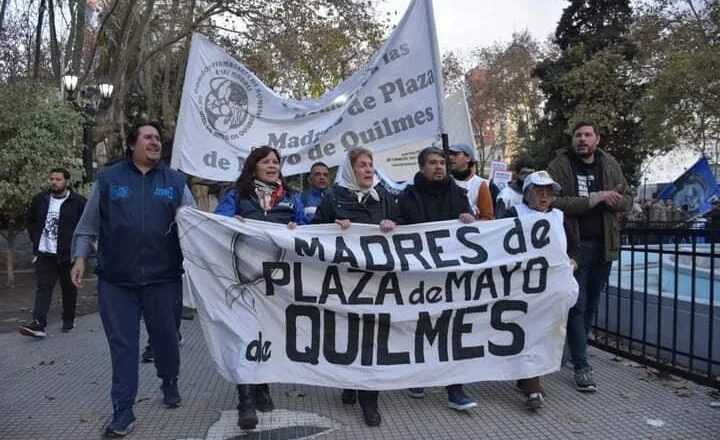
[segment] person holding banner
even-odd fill
[[[391,194],[380,185],[374,170],[372,153],[368,150],[363,148],[354,148],[349,151],[343,163],[338,170],[338,176],[334,185],[327,190],[322,202],[315,214],[312,224],[331,223],[336,223],[343,229],[348,229],[352,222],[371,224],[378,224],[382,232],[388,232],[395,228],[396,223],[400,221],[400,211]],[[378,408],[378,391],[344,389],[341,396],[343,403],[352,404],[359,400],[365,421],[368,426],[378,426],[381,422],[381,418]]]
[[[610,155],[597,147],[600,141],[595,124],[582,120],[574,126],[571,146],[558,154],[548,167],[548,172],[561,187],[561,192],[553,205],[565,213],[568,233],[578,242],[581,256],[575,276],[579,286],[579,296],[576,304],[569,312],[567,331],[568,345],[575,371],[576,388],[582,392],[593,392],[597,389],[587,357],[587,337],[598,306],[601,292],[608,279],[613,260],[618,258],[620,248],[619,229],[616,213],[627,212],[632,205],[632,195],[619,163]]]
[[[299,224],[307,223],[299,196],[288,188],[282,176],[280,153],[270,146],[262,146],[252,150],[246,159],[242,171],[235,184],[235,188],[229,191],[215,209],[216,214],[235,217],[240,220],[249,219],[287,224],[290,229]],[[275,407],[267,384],[238,384],[236,388],[238,393],[238,426],[245,430],[254,429],[258,422],[256,409],[265,412],[272,411]]]
[[[474,148],[467,144],[461,143],[451,145],[449,149],[450,153],[450,171],[456,182],[459,186],[467,190],[467,196],[471,205],[476,219],[481,220],[492,220],[494,217],[494,211],[493,198],[490,187],[491,183],[487,180],[475,174],[474,170],[475,158]]]
[[[420,170],[414,177],[413,184],[408,185],[400,195],[399,206],[403,224],[414,224],[457,219],[464,223],[470,223],[475,221],[465,191],[456,184],[454,180],[447,176],[445,156],[442,150],[436,147],[428,147],[419,152],[418,163]],[[465,395],[462,384],[454,384],[446,387],[448,394],[448,407],[460,411],[467,410],[477,406],[476,402]],[[409,392],[410,396],[416,398],[424,398],[424,388],[410,388]]]
[[[556,183],[546,171],[531,172],[524,180],[522,188],[523,196],[521,203],[510,207],[504,211],[504,218],[519,217],[536,213],[559,211],[551,207],[561,189],[560,185]],[[544,399],[539,376],[518,380],[517,385],[526,396],[526,405],[530,410],[535,411],[542,407]],[[566,227],[567,252],[574,271],[577,267],[578,254],[577,243],[567,232]]]

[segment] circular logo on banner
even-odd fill
[[[263,96],[257,81],[246,69],[232,62],[214,62],[203,68],[194,88],[195,100],[199,105],[203,124],[209,133],[228,141],[237,140],[248,132],[256,119],[261,115],[263,107]]]

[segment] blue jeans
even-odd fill
[[[112,366],[112,378],[111,399],[115,409],[128,407],[134,404],[138,387],[139,325],[141,313],[146,321],[146,327],[152,340],[157,376],[162,379],[172,379],[178,376],[180,363],[178,341],[178,330],[176,322],[178,298],[182,291],[181,281],[133,287],[120,286],[100,280],[98,282],[98,299],[101,318],[110,349]]]
[[[612,263],[605,261],[604,245],[601,239],[593,240],[582,239],[580,243],[580,256],[577,269],[575,273],[575,277],[579,285],[579,292],[577,302],[569,311],[567,326],[567,337],[570,354],[576,371],[589,367],[587,360],[587,337],[598,306],[600,295],[608,279]]]

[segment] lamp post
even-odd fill
[[[94,148],[92,148],[92,130],[95,124],[97,113],[102,110],[111,97],[113,92],[113,84],[106,78],[102,78],[96,86],[83,86],[78,91],[78,86],[79,78],[71,72],[62,77],[62,86],[67,93],[65,98],[72,102],[76,110],[82,113],[84,119],[83,128],[83,150],[82,157],[85,174],[84,182],[89,182],[94,180],[95,173],[94,162]]]

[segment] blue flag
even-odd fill
[[[720,196],[720,188],[715,180],[707,159],[704,155],[689,169],[671,184],[664,188],[657,198],[664,200],[671,199],[676,206],[688,205],[688,210],[691,215],[706,213],[711,207],[711,202]]]

